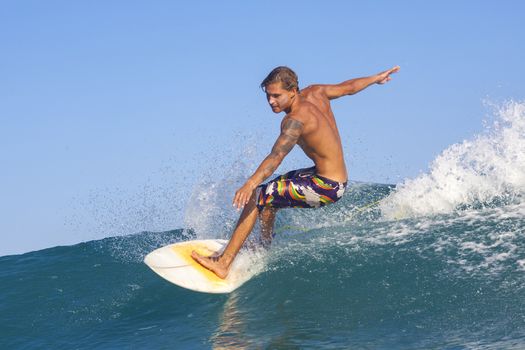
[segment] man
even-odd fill
[[[345,190],[347,182],[347,174],[340,136],[329,101],[343,96],[355,94],[373,84],[383,84],[392,79],[390,75],[400,70],[398,66],[372,76],[350,80],[334,85],[312,85],[299,91],[297,75],[287,67],[277,67],[261,82],[261,88],[265,91],[268,102],[274,113],[286,112],[281,124],[281,132],[270,153],[262,162],[255,172],[235,194],[232,204],[238,209],[243,208],[240,218],[229,242],[222,254],[217,256],[206,257],[192,251],[192,256],[196,261],[223,279],[227,276],[230,266],[255,224],[257,217],[260,219],[263,242],[267,245],[271,242],[275,216],[278,209],[289,207],[314,208],[335,202],[341,198]],[[260,186],[265,179],[272,175],[295,144],[299,145],[305,153],[314,163],[314,167],[292,171]]]

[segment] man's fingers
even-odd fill
[[[238,209],[240,209],[249,203],[250,199],[252,195],[252,192],[246,189],[242,188],[236,192],[236,193],[233,200],[233,206],[237,208]]]
[[[396,73],[400,70],[400,66],[396,66],[382,73],[381,74],[382,79],[378,81],[378,84],[384,84],[392,79],[390,76],[391,74]]]
[[[236,193],[236,194],[233,201],[233,206],[238,208],[239,208],[241,201],[241,197],[240,193]]]
[[[234,205],[234,207],[238,210],[242,207],[242,203],[239,199],[239,201],[236,201]]]
[[[233,206],[237,208],[238,209],[242,208],[246,203],[246,200],[244,194],[241,192],[237,192],[234,198],[233,202]]]

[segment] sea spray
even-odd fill
[[[252,137],[245,136],[242,140],[248,145],[235,151],[231,148],[222,150],[229,155],[215,154],[209,161],[209,168],[205,173],[197,176],[184,212],[184,226],[193,231],[198,239],[217,238],[228,238],[233,229],[239,214],[232,206],[233,195],[249,176],[248,169],[255,168],[255,162],[258,157],[257,152],[257,141]]]
[[[489,204],[494,201],[511,202],[519,202],[525,192],[525,102],[509,101],[496,110],[496,121],[482,134],[450,146],[446,149],[432,162],[429,172],[412,179],[408,179],[397,186],[395,191],[381,203],[381,211],[386,219],[396,219],[437,214],[450,213],[459,208]]]

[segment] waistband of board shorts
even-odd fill
[[[315,167],[313,167],[314,172],[314,176],[320,179],[324,182],[329,184],[333,187],[339,186],[340,187],[346,187],[348,183],[348,181],[342,182],[336,181],[320,175],[315,172]]]

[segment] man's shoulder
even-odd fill
[[[313,84],[315,85],[310,85],[305,88],[301,90],[301,94],[305,96],[312,95],[322,95],[324,91],[323,86],[319,84]]]
[[[318,110],[314,104],[307,100],[303,98],[297,109],[287,114],[283,119],[283,121],[288,120],[293,120],[301,122],[303,124],[311,123],[312,119],[315,119],[315,117],[318,112]]]
[[[315,105],[321,105],[329,102],[328,96],[326,92],[325,85],[315,84],[317,85],[311,85],[302,90],[301,91],[301,95],[303,99]]]
[[[289,121],[301,122],[303,125],[306,121],[303,113],[291,112],[290,111],[282,120],[282,124],[283,124]]]

